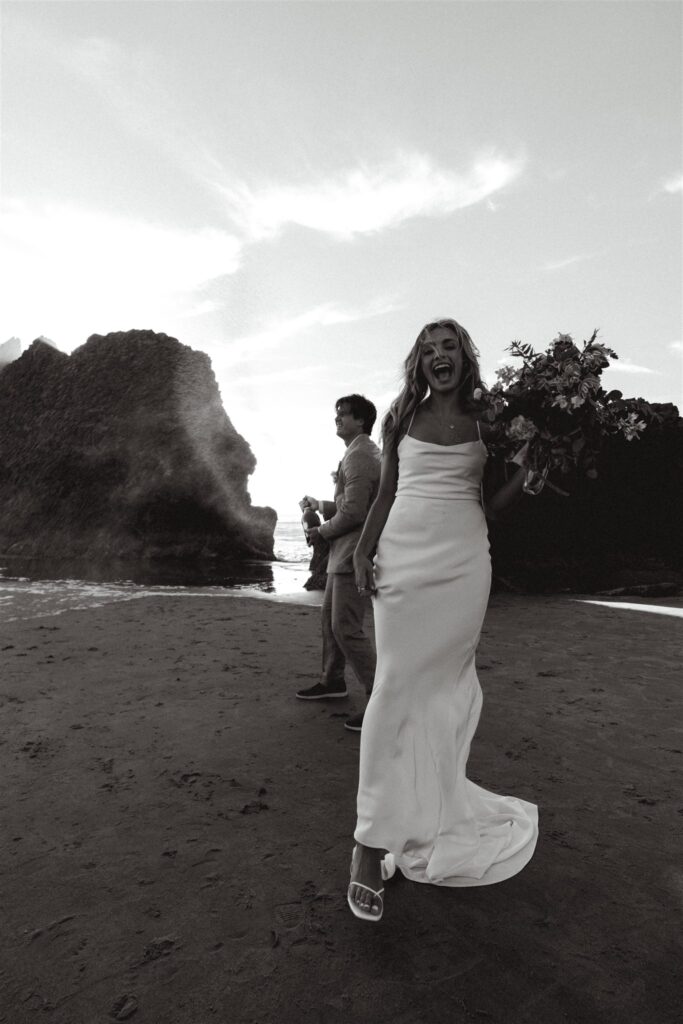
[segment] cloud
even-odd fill
[[[662,191],[672,194],[683,191],[683,174],[680,174],[665,181],[662,186]]]
[[[212,313],[217,312],[223,309],[222,304],[214,300],[205,299],[199,301],[180,315],[186,318],[191,318],[203,316]]]
[[[65,71],[83,80],[89,89],[95,92],[125,130],[162,153],[178,167],[202,184],[206,185],[206,174],[213,171],[215,163],[202,142],[195,123],[182,116],[182,106],[173,95],[173,85],[169,67],[154,49],[144,44],[122,46],[110,39],[99,37],[87,37],[76,40],[62,39],[56,43],[55,57]]]
[[[602,372],[620,372],[628,374],[660,375],[660,371],[636,364],[627,359],[620,358],[616,361],[612,361],[609,366]],[[510,365],[515,366],[514,360],[512,356],[508,355],[497,360],[497,366]],[[676,345],[675,341],[672,345]]]
[[[524,161],[496,155],[482,156],[462,173],[440,169],[428,155],[404,153],[397,156],[392,162],[374,167],[362,164],[335,177],[302,184],[252,186],[244,182],[234,184],[224,183],[215,185],[225,200],[227,212],[248,239],[256,240],[275,237],[287,224],[295,224],[347,240],[359,235],[376,233],[418,216],[443,216],[485,200],[511,182],[521,173]]]
[[[151,49],[140,44],[124,47],[110,39],[98,36],[87,36],[74,39],[61,36],[57,38],[42,37],[42,45],[56,63],[70,76],[82,80],[107,106],[129,130],[138,135],[159,139],[167,135],[165,126],[168,122],[171,105],[161,85],[163,70]]]
[[[633,374],[659,375],[660,371],[654,370],[650,368],[636,364],[626,359],[621,358],[617,361],[610,362],[609,367],[604,370],[605,373],[610,372],[617,372]]]
[[[677,173],[666,179],[661,179],[657,186],[651,191],[648,197],[648,202],[652,202],[664,194],[674,195],[683,192],[683,173]]]
[[[0,333],[11,332],[30,339],[45,330],[58,339],[61,347],[71,348],[93,332],[151,326],[163,331],[170,318],[207,311],[197,294],[212,279],[235,272],[240,265],[241,243],[235,236],[216,229],[186,230],[80,209],[62,204],[35,206],[16,201],[3,204],[1,219],[3,242],[0,264],[6,285]]]
[[[158,127],[163,123],[156,108],[165,99],[160,83],[162,69],[152,50],[142,42],[124,46],[105,36],[85,35],[75,37],[48,29],[35,18],[24,18],[19,28],[24,32],[20,42],[24,50],[42,62],[49,62],[69,77],[86,85],[90,91],[98,94],[111,110],[117,113],[134,129],[144,132]]]
[[[266,372],[259,372],[256,381],[253,374],[249,373],[242,376],[231,375],[229,382],[230,389],[234,392],[238,388],[252,389],[256,386],[260,391],[265,393],[268,389],[275,386],[280,387],[285,384],[298,383],[304,380],[308,381],[329,375],[330,365],[307,366],[293,366]]]
[[[172,82],[165,64],[156,51],[143,41],[126,47],[104,36],[87,36],[76,39],[47,37],[35,26],[33,35],[41,50],[71,76],[83,81],[101,100],[127,131],[154,145],[205,186],[217,187],[231,219],[249,242],[276,236],[287,224],[296,224],[344,239],[380,231],[413,217],[446,215],[484,200],[492,212],[498,208],[490,197],[522,173],[523,158],[504,156],[492,151],[478,156],[463,173],[439,168],[427,154],[399,153],[393,160],[377,166],[362,163],[335,177],[299,184],[257,183],[227,178],[218,161],[202,141],[195,124],[178,124],[179,104],[174,100]]]
[[[205,186],[206,174],[213,172],[214,164],[202,143],[196,121],[199,115],[195,111],[192,122],[182,114],[184,107],[175,95],[173,68],[156,44],[156,38],[142,36],[124,45],[103,35],[81,35],[76,37],[47,28],[35,18],[22,16],[21,27],[15,25],[15,32],[22,31],[21,46],[32,60],[50,64],[90,97],[97,97],[103,108],[100,116],[105,118],[112,136],[116,125],[152,148],[157,156],[161,155]]]
[[[593,259],[599,254],[595,253],[580,253],[560,260],[549,262],[543,265],[540,269],[547,272],[551,272],[562,269],[575,264]]]
[[[660,371],[636,364],[627,359],[620,358],[616,361],[612,361],[609,366],[602,372],[620,372],[630,374],[636,374],[659,375]],[[512,356],[508,355],[497,360],[497,366],[509,365],[516,366]]]
[[[342,309],[332,303],[325,303],[293,315],[285,316],[267,321],[260,330],[235,338],[227,344],[221,344],[215,357],[223,367],[249,359],[258,358],[264,350],[271,350],[278,347],[294,338],[298,338],[317,328],[349,323],[387,314],[401,307],[385,300],[377,300],[363,308],[353,309]]]

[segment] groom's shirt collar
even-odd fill
[[[347,454],[353,449],[363,444],[363,439],[369,439],[369,435],[362,433],[354,438],[350,443],[346,449]]]

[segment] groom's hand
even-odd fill
[[[319,511],[319,504],[318,500],[313,497],[309,495],[305,495],[299,503],[299,505],[302,511],[308,508],[314,511]]]

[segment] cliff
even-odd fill
[[[246,484],[257,463],[250,448],[226,415],[208,356],[164,334],[137,330],[92,337],[69,357],[40,340],[0,371],[0,552],[7,554],[98,558],[272,558],[276,513],[270,508],[252,507]]]

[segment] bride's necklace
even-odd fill
[[[453,430],[457,429],[457,424],[453,423],[447,423],[446,420],[447,419],[453,418],[453,416],[457,416],[457,413],[451,413],[446,419],[442,419],[434,410],[430,408],[429,411],[440,427],[442,429],[448,428],[449,430]]]

